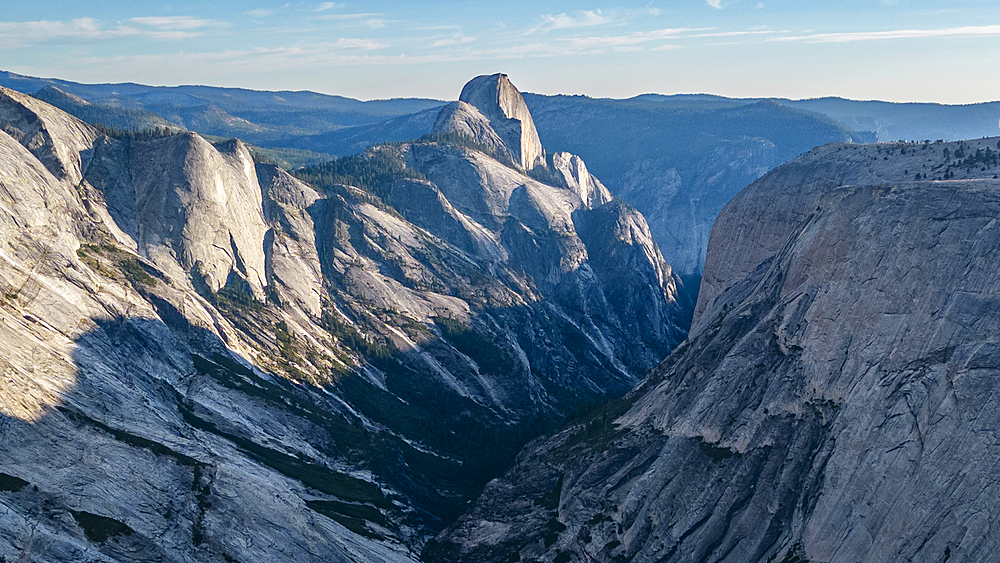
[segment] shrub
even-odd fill
[[[329,188],[338,184],[353,186],[369,192],[388,204],[391,186],[397,179],[408,178],[427,180],[423,174],[408,168],[397,150],[387,146],[379,146],[359,154],[335,159],[329,162],[304,168],[291,173],[299,179],[319,188]]]
[[[90,124],[101,133],[109,137],[117,139],[141,140],[146,140],[171,136],[179,133],[180,131],[164,127],[157,127],[150,129],[120,129],[112,126],[108,126],[98,123]]]
[[[341,320],[339,313],[324,310],[321,317],[321,325],[343,345],[369,359],[381,360],[390,358],[395,353],[395,348],[389,340],[383,344],[370,341],[357,330],[354,326]]]
[[[216,305],[231,311],[254,312],[261,312],[264,308],[264,304],[261,302],[246,288],[233,285],[227,285],[214,294],[214,300]]]

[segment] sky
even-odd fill
[[[506,72],[520,91],[622,98],[645,93],[707,93],[736,97],[774,97],[799,98],[838,96],[856,99],[969,103],[1000,100],[1000,2],[993,0],[679,0],[635,2],[427,1],[258,2],[243,0],[157,2],[38,0],[30,2],[4,2],[0,9],[0,70],[80,82],[134,82],[156,85],[197,84],[272,90],[308,90],[363,99],[402,97],[457,98],[463,84],[476,75]]]

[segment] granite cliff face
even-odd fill
[[[595,99],[582,96],[546,96],[526,93],[525,101],[532,113],[542,141],[551,150],[566,150],[585,158],[590,169],[605,182],[615,196],[635,206],[647,219],[656,241],[677,274],[693,277],[693,285],[701,273],[713,221],[728,201],[743,188],[777,166],[818,145],[839,141],[857,141],[867,138],[820,114],[793,109],[768,101],[737,100],[707,96],[670,96],[646,95],[624,100]]]
[[[540,141],[534,122],[522,96],[504,74],[476,77],[464,86],[459,98],[460,102],[464,102],[479,110],[508,149],[517,165],[526,170],[545,164],[545,152]]]
[[[194,133],[108,137],[51,106],[15,92],[0,90],[0,495],[0,556],[8,560],[71,561],[413,561],[424,542],[458,514],[484,483],[509,463],[519,446],[583,405],[623,394],[672,348],[675,282],[640,213],[611,199],[580,161],[567,156],[540,181],[480,150],[486,138],[480,135],[463,144],[441,140],[379,147],[333,166],[338,181],[309,184],[272,165],[255,163],[239,140],[213,145]],[[622,280],[604,254],[620,256],[633,275]],[[505,105],[520,124],[531,118]]]
[[[978,561],[991,559],[1000,542],[996,476],[997,333],[1000,314],[997,213],[1000,209],[998,138],[955,143],[824,146],[795,159],[749,186],[724,208],[714,226],[694,323],[688,339],[629,396],[582,418],[558,434],[529,444],[510,473],[490,483],[472,510],[430,544],[424,555],[428,561],[824,561]]]

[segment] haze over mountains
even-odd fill
[[[0,556],[73,561],[95,551],[112,560],[412,560],[423,543],[462,510],[484,483],[508,465],[522,444],[580,409],[626,393],[679,342],[676,280],[637,210],[613,198],[576,155],[545,152],[533,130],[524,100],[504,76],[478,78],[462,105],[482,136],[464,137],[454,121],[443,120],[430,141],[374,147],[360,156],[301,171],[307,185],[274,165],[256,163],[238,139],[213,145],[194,132],[110,137],[41,100],[0,89],[4,257],[1,267],[3,332],[2,436]]]
[[[38,96],[0,87],[0,561],[387,561],[391,562],[974,561],[988,559],[1000,542],[996,487],[997,271],[1000,139],[862,145],[892,131],[964,131],[997,128],[996,106],[916,106],[831,100],[734,100],[709,96],[641,96],[627,100],[522,94],[503,73],[474,77],[454,102],[403,100],[362,102],[318,94],[68,83],[5,74],[1,79]],[[282,155],[308,165],[289,171],[270,161]]]
[[[594,99],[583,96],[547,96],[527,94],[524,101],[535,117],[539,136],[547,146],[580,155],[615,195],[635,206],[647,217],[650,227],[669,264],[688,281],[683,291],[694,293],[705,257],[709,230],[718,212],[740,189],[773,168],[818,145],[839,141],[952,140],[996,135],[1000,130],[1000,102],[960,105],[872,102],[829,98],[806,100],[770,99],[736,99],[707,95],[643,95],[624,100]],[[266,157],[289,166],[315,164],[335,155],[355,154],[376,143],[412,140],[430,132],[443,102],[415,99],[383,100],[366,102],[305,92],[271,92],[201,87],[150,87],[131,84],[87,85],[1,73],[0,84],[28,93],[47,88],[40,97],[75,115],[124,129],[162,126],[162,120],[208,135],[239,138],[262,147],[287,147],[309,153],[267,152]],[[85,108],[54,91],[52,87],[91,102]]]

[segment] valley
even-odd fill
[[[479,91],[503,89],[502,104],[482,95],[436,127],[437,140],[377,146],[349,159],[297,172],[308,184],[271,164],[258,163],[238,139],[213,145],[196,133],[167,131],[114,138],[41,101],[10,90],[2,90],[3,151],[3,319],[2,471],[7,479],[0,552],[13,558],[58,553],[71,560],[96,550],[112,560],[415,560],[420,547],[511,463],[520,446],[579,410],[625,393],[684,337],[675,324],[677,283],[638,211],[615,200],[575,155],[545,152],[537,137],[519,133],[531,119],[517,90],[500,74],[477,81]]]
[[[1000,137],[951,138],[996,129],[994,106],[900,106],[834,99],[800,100],[645,95],[624,100],[522,94],[504,73],[474,77],[453,102],[418,98],[366,101],[304,92],[75,83],[3,73],[0,87],[0,561],[333,561],[356,562],[797,561],[984,560],[993,552],[995,439],[996,227]],[[887,135],[934,133],[937,139],[885,142]]]

